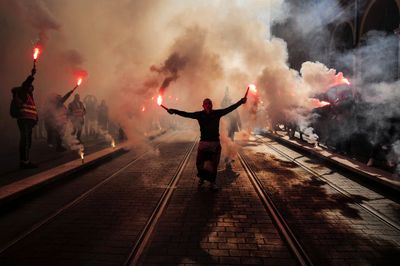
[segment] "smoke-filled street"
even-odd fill
[[[207,1],[154,0],[148,1],[126,0],[115,1],[97,0],[0,0],[0,32],[2,59],[0,66],[0,119],[2,127],[0,134],[0,226],[0,265],[214,265],[390,265],[400,258],[400,81],[400,0],[304,0],[229,0]]]

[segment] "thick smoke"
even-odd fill
[[[233,102],[243,97],[248,83],[256,82],[259,94],[240,109],[244,128],[256,126],[263,127],[285,119],[300,121],[307,127],[307,112],[312,108],[309,98],[323,91],[348,74],[313,60],[302,64],[298,71],[289,64],[287,40],[271,35],[271,28],[277,23],[292,21],[285,30],[288,36],[293,35],[310,36],[310,43],[299,43],[299,49],[305,50],[309,56],[304,61],[322,56],[322,52],[326,53],[329,24],[346,20],[349,15],[340,8],[336,1],[320,1],[315,4],[304,4],[288,5],[284,0],[256,1],[227,1],[181,1],[177,0],[125,1],[112,2],[107,0],[91,1],[64,0],[56,1],[2,0],[0,4],[0,16],[2,25],[0,35],[5,56],[0,67],[0,77],[3,99],[10,99],[9,89],[20,84],[31,69],[31,47],[38,37],[46,44],[38,63],[38,71],[35,83],[35,98],[39,102],[50,92],[63,94],[75,85],[74,71],[84,69],[90,74],[78,90],[82,98],[90,93],[99,99],[105,99],[110,108],[111,120],[125,130],[131,140],[141,143],[152,130],[186,123],[197,129],[195,122],[171,116],[155,103],[160,88],[164,89],[164,106],[189,111],[200,111],[203,98],[211,98],[216,108],[223,97],[225,87],[230,86]],[[381,83],[375,80],[373,84],[362,81],[378,77],[381,73],[388,73],[380,65],[381,60],[374,62],[370,75],[357,73],[349,78],[364,89],[373,92],[380,87],[393,88],[393,82],[390,75]],[[360,53],[368,53],[386,43],[390,36],[368,37],[360,49]],[[1,111],[3,121],[12,126],[8,136],[18,136],[15,124],[7,115],[7,107]],[[337,54],[338,59],[350,67],[353,63],[352,56]],[[316,34],[321,38],[315,39]]]

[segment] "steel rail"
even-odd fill
[[[325,182],[331,187],[348,198],[352,200],[353,196],[345,190],[334,184],[323,176],[290,156],[269,144],[261,140],[263,144],[270,148],[276,152],[302,168],[308,172],[315,177],[319,178]],[[354,204],[360,207],[386,224],[391,227],[400,232],[400,225],[389,218],[371,206],[365,203],[359,203],[355,202]]]
[[[183,159],[180,163],[178,167],[176,172],[168,184],[152,213],[143,229],[138,237],[127,258],[124,265],[137,265],[149,241],[154,230],[157,225],[160,218],[167,206],[174,192],[185,168],[187,164],[191,154],[198,141],[198,136],[193,144],[187,151]]]
[[[283,239],[288,245],[290,250],[294,255],[298,263],[303,266],[308,265],[313,265],[312,262],[307,254],[282,216],[279,212],[272,199],[268,194],[259,179],[257,175],[251,168],[241,153],[239,153],[238,157],[250,180],[258,195],[267,211],[272,219],[276,225],[279,232]]]
[[[0,249],[0,255],[10,248],[49,222],[70,208],[74,206],[86,198],[100,187],[109,182],[116,176],[149,153],[151,151],[147,151],[134,158],[124,166],[119,169],[104,179],[99,183],[93,187],[81,194],[73,200],[63,206],[51,214],[46,218],[41,220],[41,221],[36,223],[28,229],[12,240]],[[154,146],[155,148],[161,145],[161,143]]]

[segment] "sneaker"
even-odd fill
[[[217,183],[212,183],[210,187],[211,190],[214,191],[218,191],[219,189],[219,187],[215,184]]]
[[[20,168],[23,169],[33,169],[38,167],[37,165],[30,162],[24,163],[26,162],[21,162],[20,164]]]

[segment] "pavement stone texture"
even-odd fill
[[[376,193],[341,175],[318,164],[305,157],[279,145],[279,149],[284,151],[316,170],[324,179],[315,176],[301,168],[296,164],[265,146],[258,143],[258,145],[250,145],[244,149],[245,156],[284,217],[315,265],[396,265],[400,256],[400,231],[386,224],[360,206],[360,204],[368,204],[394,221],[399,223],[400,219],[399,212],[400,208],[399,204]],[[340,188],[349,194],[343,194],[329,185],[326,180]]]
[[[400,232],[386,224],[359,205],[367,204],[398,224],[400,220],[399,204],[315,162],[284,147],[278,148],[292,156],[323,177],[314,176],[297,165],[258,142],[243,143],[243,154],[257,175],[315,265],[397,265],[393,258],[400,258]],[[203,189],[198,189],[195,164],[196,148],[193,152],[170,201],[159,221],[139,261],[140,265],[297,265],[292,255],[258,197],[239,161],[235,161],[231,168],[226,168],[221,158],[217,182],[221,189],[216,192],[210,190],[207,183]],[[124,263],[142,229],[186,152],[196,136],[188,134],[180,138],[162,142],[158,148],[154,149],[87,197],[26,237],[0,255],[0,265],[120,265]],[[17,205],[14,209],[6,210],[0,218],[0,247],[4,245],[42,219],[53,213],[73,199],[103,180],[142,152],[132,151],[114,160],[61,184],[56,185],[47,192],[33,197],[30,201]],[[331,184],[341,188],[347,194],[339,193]]]
[[[150,243],[141,260],[141,265],[296,265],[291,254],[279,235],[267,212],[263,206],[238,160],[233,163],[232,169],[225,169],[224,163],[220,164],[217,182],[221,188],[217,192],[210,190],[207,183],[201,190],[197,187],[198,180],[195,167],[195,153],[193,153],[168,207],[160,221]]]

